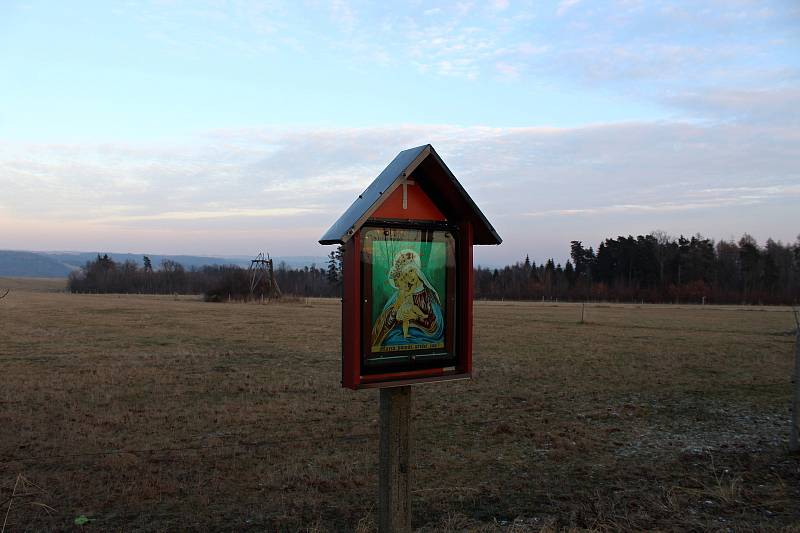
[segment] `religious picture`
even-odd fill
[[[447,250],[445,242],[436,242],[385,240],[377,239],[372,244],[372,318],[371,351],[374,356],[396,352],[443,349],[445,345],[445,319]]]

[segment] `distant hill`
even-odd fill
[[[0,251],[0,276],[11,277],[67,277],[73,268],[54,258],[39,253],[19,251]]]
[[[67,277],[71,271],[78,269],[88,261],[94,260],[97,256],[107,253],[114,261],[121,262],[129,260],[141,265],[143,255],[149,256],[155,269],[165,258],[178,262],[188,269],[211,265],[234,265],[248,267],[252,258],[243,256],[223,257],[213,257],[182,255],[141,254],[105,252],[36,252],[0,250],[0,276],[11,277]],[[288,256],[284,257],[273,257],[276,268],[283,262],[290,268],[301,268],[312,265],[324,266],[327,259],[321,256]]]

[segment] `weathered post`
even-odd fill
[[[384,388],[380,390],[380,433],[379,496],[378,501],[379,533],[403,533],[411,531],[410,481],[411,473],[410,443],[411,437],[410,429],[411,385],[402,387]]]
[[[796,452],[800,451],[800,313],[794,309],[794,316],[796,324],[795,357],[793,380],[793,393],[791,425],[789,448],[791,452]]]

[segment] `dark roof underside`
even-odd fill
[[[320,240],[320,244],[340,244],[346,241],[368,220],[370,215],[399,184],[405,174],[417,182],[440,209],[448,220],[457,223],[464,221],[472,222],[474,233],[474,244],[500,244],[502,240],[491,225],[435,151],[430,144],[401,151],[395,158],[341,216],[331,227]]]

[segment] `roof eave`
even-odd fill
[[[502,243],[502,239],[489,221],[446,164],[431,145],[431,152],[436,158],[440,166],[445,170],[450,181],[456,188],[459,193],[466,201],[478,220],[488,231],[492,239],[491,241],[487,241],[475,239],[474,245],[498,245]]]
[[[400,184],[402,178],[409,175],[430,155],[434,155],[436,162],[445,172],[449,180],[466,203],[476,223],[483,225],[482,231],[476,232],[474,245],[500,245],[502,240],[488,220],[432,146],[428,144],[402,151],[392,161],[359,196],[326,232],[318,242],[323,245],[345,244],[367,221],[383,202]],[[405,155],[410,159],[401,166],[385,176],[383,175]],[[488,235],[487,239],[481,238]]]
[[[426,157],[433,151],[432,145],[428,144],[402,151],[391,162],[359,196],[325,233],[319,241],[320,244],[343,244],[349,240],[355,232],[362,226],[384,201],[400,184],[400,179],[412,173]],[[385,184],[379,183],[384,173],[391,168],[404,154],[413,158],[390,174],[384,176]],[[370,188],[377,185],[378,189],[370,193]],[[361,202],[372,202],[367,205],[359,206]],[[364,196],[375,196],[370,200]]]

